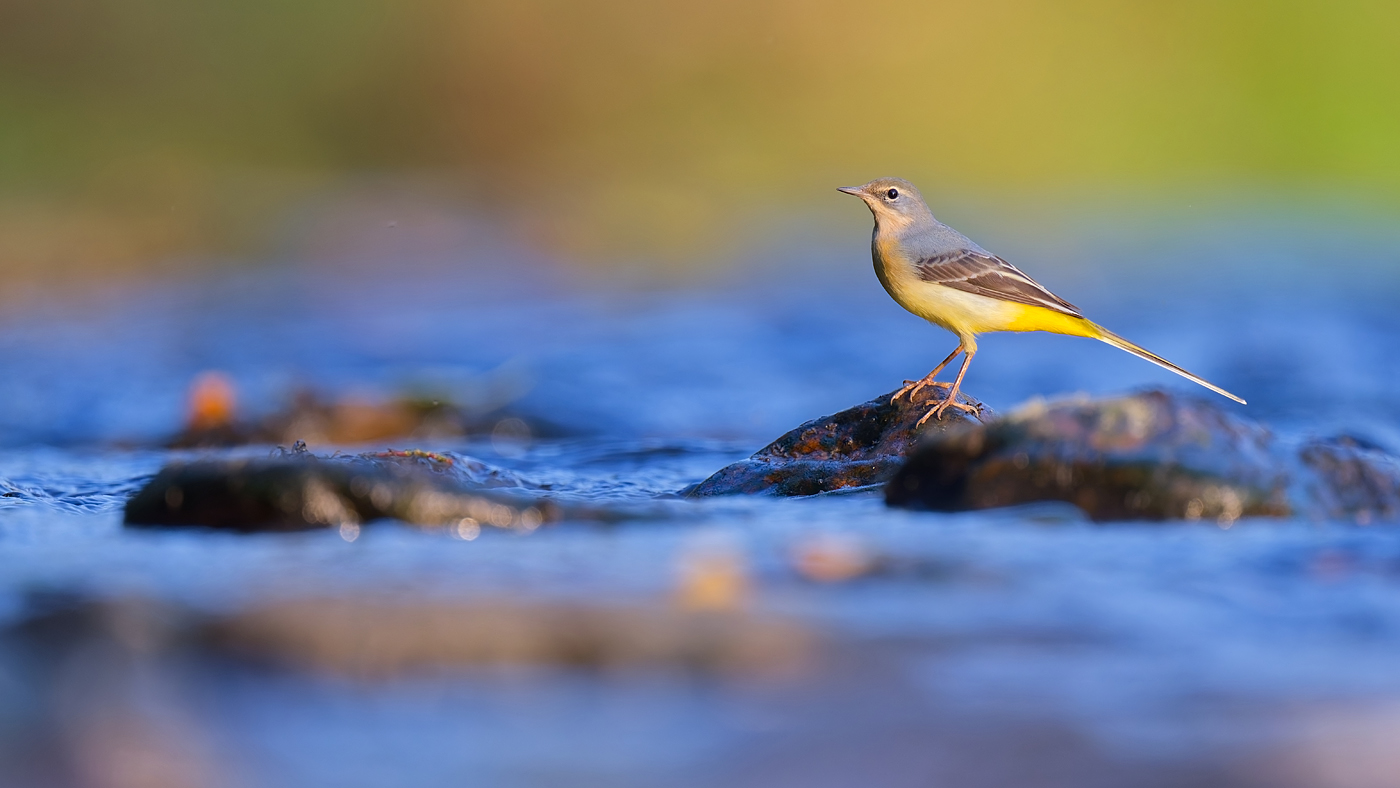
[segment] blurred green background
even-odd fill
[[[141,271],[166,261],[253,259],[277,254],[278,237],[312,205],[362,205],[354,215],[375,216],[380,198],[446,212],[469,211],[554,254],[581,260],[645,259],[660,267],[766,231],[764,222],[845,208],[832,187],[885,174],[904,174],[942,197],[1141,200],[1144,205],[1210,193],[1307,200],[1320,193],[1388,208],[1400,198],[1400,4],[1389,2],[819,2],[794,0],[457,2],[430,0],[0,0],[0,266],[11,280]]]

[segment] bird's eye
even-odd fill
[[[892,188],[887,191],[886,195],[889,200],[894,200],[900,195],[897,189]]]

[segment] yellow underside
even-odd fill
[[[1045,308],[1013,303],[1010,318],[1001,328],[989,328],[983,330],[1020,332],[1031,331],[1041,331],[1076,336],[1096,338],[1101,334],[1096,325],[1085,319],[1071,316]]]
[[[1040,331],[1099,339],[1102,331],[1090,321],[1042,307],[1026,305],[975,294],[936,284],[901,277],[888,279],[882,278],[882,282],[898,303],[909,311],[966,339],[985,333]]]

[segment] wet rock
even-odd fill
[[[790,431],[744,461],[727,466],[700,483],[682,491],[683,495],[695,497],[745,493],[796,496],[882,485],[897,472],[911,446],[921,434],[939,434],[956,425],[978,422],[972,416],[950,409],[941,419],[931,419],[920,427],[914,426],[945,393],[936,388],[929,399],[914,405],[904,398],[892,403],[893,392],[832,415],[810,421]],[[980,419],[992,419],[992,410],[961,394],[958,401],[981,408]]]
[[[472,460],[419,451],[372,453],[321,458],[299,450],[268,458],[203,460],[168,464],[125,504],[125,521],[128,526],[202,526],[243,531],[285,531],[334,526],[353,526],[376,519],[391,518],[427,526],[457,525],[510,527],[531,530],[559,514],[555,505],[506,488],[518,485],[516,481]]]
[[[961,424],[923,443],[885,488],[890,505],[944,511],[978,510],[1041,501],[1064,501],[1076,505],[1095,520],[1212,519],[1226,525],[1243,516],[1393,517],[1400,507],[1400,464],[1382,452],[1343,441],[1318,441],[1300,447],[1277,439],[1266,427],[1226,412],[1213,402],[1156,392],[1099,400],[1078,399],[1029,405],[992,424]]]

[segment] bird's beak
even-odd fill
[[[838,191],[848,194],[857,196],[861,196],[862,192],[861,187],[838,187]]]

